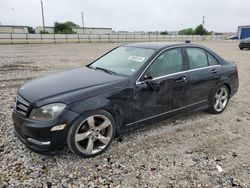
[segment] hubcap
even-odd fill
[[[222,87],[223,88],[218,89],[215,95],[214,105],[214,109],[218,112],[222,111],[226,106],[228,101],[228,93],[227,89]]]
[[[112,136],[112,124],[110,120],[106,116],[100,115],[93,115],[84,120],[80,125],[76,131],[75,138],[75,143],[77,147],[82,153],[87,154],[94,154],[100,151],[106,147],[109,143]]]

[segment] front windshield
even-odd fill
[[[140,48],[132,47],[120,47],[110,52],[93,63],[90,67],[97,68],[105,69],[114,73],[129,76],[133,74],[138,71],[147,60],[152,56],[155,51],[156,50]]]

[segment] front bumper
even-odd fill
[[[53,151],[57,150],[62,149],[65,145],[66,138],[69,127],[72,123],[72,122],[80,115],[76,113],[69,110],[65,109],[59,118],[58,118],[54,120],[45,122],[35,121],[25,117],[17,112],[13,111],[12,117],[14,125],[14,132],[18,139],[28,147],[34,150],[39,152],[48,151]],[[51,129],[55,126],[60,125],[62,124],[66,124],[65,128],[62,130],[55,131],[51,131]]]
[[[242,41],[239,45],[240,48],[250,48],[250,43],[242,43]]]

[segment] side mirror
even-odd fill
[[[144,81],[153,80],[152,76],[147,74],[145,74],[143,78]]]
[[[144,78],[145,82],[151,89],[153,91],[159,92],[160,91],[160,87],[159,83],[154,80],[153,79],[151,75],[145,75]]]

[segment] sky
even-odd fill
[[[84,22],[85,27],[110,27],[117,31],[177,31],[182,29],[191,27],[193,28],[202,23],[203,16],[205,16],[205,26],[207,30],[218,32],[236,32],[239,25],[250,25],[250,0],[176,0],[43,0],[45,20],[45,26],[53,26],[55,21],[63,22],[68,21],[72,21],[81,26],[81,12],[84,12]],[[42,25],[41,7],[40,0],[0,0],[0,23],[3,25],[24,25],[36,27]]]

